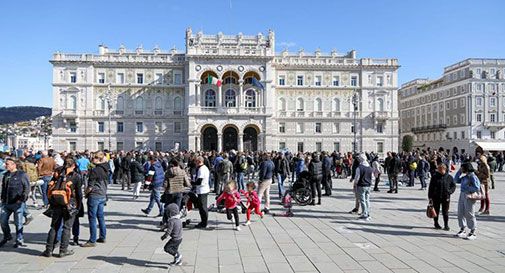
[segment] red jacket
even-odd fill
[[[260,201],[256,191],[247,192],[242,190],[241,191],[241,192],[246,198],[249,205],[250,206],[254,206],[252,207],[258,206],[260,205]]]
[[[225,199],[225,208],[230,209],[231,209],[235,208],[240,201],[240,194],[238,191],[234,191],[230,193],[229,193],[225,191],[217,198],[216,203],[222,202],[221,201],[221,200]]]

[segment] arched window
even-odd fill
[[[235,77],[229,76],[225,78],[224,79],[223,84],[237,84],[237,79]]]
[[[236,107],[236,93],[234,90],[230,89],[228,89],[225,93],[225,106],[228,107]]]
[[[209,89],[205,91],[205,97],[204,101],[205,103],[205,107],[216,107],[216,92],[214,91],[215,90]]]
[[[278,104],[279,111],[286,111],[286,100],[284,98],[280,98],[279,101],[279,106]]]
[[[104,97],[100,96],[99,98],[98,96],[97,102],[97,106],[98,110],[105,110],[106,106],[106,102]]]
[[[377,107],[378,109],[376,110],[380,111],[384,111],[384,99],[382,98],[378,98],[377,101]]]
[[[322,100],[319,98],[317,98],[314,102],[314,111],[321,112],[322,112]]]
[[[174,111],[181,111],[182,109],[182,101],[181,97],[178,96],[174,98]]]
[[[117,98],[116,105],[116,111],[120,113],[122,113],[124,110],[124,98],[122,96],[118,96]]]
[[[162,98],[161,96],[157,96],[155,99],[155,112],[154,110],[155,115],[160,115],[162,114],[162,110],[163,106],[162,108],[163,103],[162,102]]]
[[[245,96],[245,107],[248,108],[255,108],[256,106],[256,93],[254,90],[250,89],[246,91]]]
[[[336,112],[340,112],[340,100],[338,98],[334,98],[332,102],[332,111]]]
[[[304,111],[304,100],[302,98],[298,98],[297,101],[296,106],[296,110],[302,112]]]
[[[135,114],[143,114],[144,106],[144,101],[142,97],[140,96],[135,99]]]
[[[68,104],[68,108],[72,110],[76,110],[77,106],[77,99],[75,95],[71,95],[69,98]]]

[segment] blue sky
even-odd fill
[[[70,53],[97,52],[97,44],[104,43],[111,48],[118,48],[121,43],[131,50],[142,44],[146,50],[157,45],[167,50],[174,46],[183,51],[185,29],[190,26],[196,31],[214,34],[220,31],[226,34],[255,34],[272,29],[276,32],[277,51],[281,51],[286,45],[291,52],[303,47],[307,51],[313,52],[318,46],[324,52],[329,52],[334,48],[341,53],[355,48],[359,57],[387,57],[398,58],[402,66],[399,71],[400,83],[419,77],[435,78],[441,75],[443,67],[470,57],[505,58],[505,0],[472,1],[462,0],[359,0],[339,1],[258,0],[252,1],[235,0],[179,1],[169,0],[105,1],[16,0],[2,2],[0,7],[0,106],[25,105],[51,106],[52,102],[50,57],[57,50]]]

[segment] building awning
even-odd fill
[[[485,151],[505,151],[505,141],[499,142],[480,141],[473,141],[474,144],[480,147]]]

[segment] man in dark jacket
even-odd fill
[[[290,168],[288,159],[285,157],[284,153],[280,152],[275,160],[274,165],[275,163],[275,172],[277,176],[278,184],[278,190],[279,198],[281,199],[285,192],[284,181],[289,177],[290,173]]]
[[[437,215],[434,219],[434,223],[435,229],[442,229],[438,222],[438,218],[440,209],[440,206],[442,206],[442,211],[444,223],[444,230],[449,231],[448,221],[449,217],[448,215],[450,200],[450,195],[456,190],[456,185],[454,181],[452,176],[447,172],[447,167],[445,163],[440,163],[437,167],[437,171],[431,179],[429,186],[428,192],[428,196],[431,203],[432,203]]]
[[[122,159],[121,165],[122,179],[122,190],[125,190],[125,188],[128,190],[132,189],[131,188],[131,174],[130,167],[132,155],[130,153],[126,153],[128,154]]]
[[[114,168],[113,176],[113,180],[114,184],[119,184],[119,183],[123,184],[122,181],[120,183],[120,179],[121,181],[123,177],[122,163],[123,157],[123,153],[121,152],[115,156],[113,160]]]
[[[386,193],[398,193],[398,173],[400,172],[401,166],[401,162],[396,153],[394,151],[390,160],[387,166],[387,171],[390,183],[390,190]]]
[[[140,162],[140,158],[139,160],[132,158],[130,165],[131,180],[134,185],[133,197],[135,201],[139,196],[142,183],[144,181],[145,177],[144,169]]]
[[[158,217],[164,216],[163,215],[164,206],[161,203],[161,193],[163,189],[164,180],[165,176],[163,169],[160,162],[153,156],[150,156],[149,159],[150,164],[148,176],[152,174],[152,181],[150,187],[151,192],[150,196],[150,200],[147,209],[142,209],[142,212],[147,215],[148,215],[156,203],[159,209]]]
[[[426,176],[428,172],[429,174],[430,167],[429,163],[425,160],[424,156],[419,156],[416,172],[417,172],[417,177],[418,175],[421,185],[421,190],[425,190],[427,186],[426,183]]]
[[[323,182],[322,182],[325,192],[324,196],[329,196],[331,195],[332,187],[332,170],[333,162],[332,157],[327,154],[328,153],[322,152],[323,157],[322,161],[323,175]]]
[[[360,164],[356,170],[354,181],[356,185],[356,189],[362,211],[360,219],[370,220],[370,188],[372,184],[373,170],[370,166],[365,155],[361,154],[358,158]]]
[[[1,195],[2,209],[0,215],[0,222],[3,235],[3,239],[0,243],[0,247],[4,246],[8,241],[12,240],[11,231],[9,225],[9,219],[11,214],[14,214],[14,223],[16,227],[16,240],[14,247],[23,246],[24,242],[23,233],[23,214],[30,191],[30,186],[29,179],[26,173],[18,169],[15,161],[11,158],[7,158],[5,161],[6,172],[3,177],[2,190]]]
[[[88,186],[86,189],[88,216],[90,235],[90,239],[81,247],[95,247],[96,243],[105,243],[106,239],[106,228],[104,214],[104,209],[107,197],[107,187],[109,179],[110,166],[103,152],[99,152],[94,155],[93,160],[95,166],[90,172]],[[97,219],[100,233],[99,231],[99,237],[97,240]]]
[[[322,163],[319,158],[319,156],[316,152],[312,155],[312,159],[309,164],[308,169],[311,176],[311,185],[312,197],[312,201],[311,205],[315,205],[315,204],[316,190],[317,192],[318,201],[317,204],[320,205],[321,203],[321,184],[323,177],[323,170]]]

